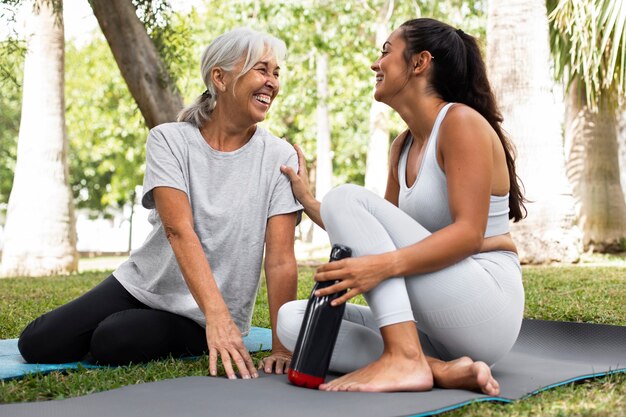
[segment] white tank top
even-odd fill
[[[430,137],[426,143],[426,147],[421,166],[416,179],[411,187],[407,187],[406,174],[407,158],[413,138],[409,133],[406,139],[398,162],[398,174],[400,186],[399,197],[399,208],[404,211],[428,230],[433,233],[451,224],[452,220],[449,207],[447,189],[447,180],[445,174],[437,162],[437,144],[439,128],[448,110],[454,103],[448,103],[442,108],[437,116]],[[509,233],[509,194],[503,196],[491,196],[486,232],[484,237],[489,237]]]

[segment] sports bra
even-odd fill
[[[422,163],[416,179],[411,187],[407,187],[406,174],[407,160],[410,146],[413,140],[411,134],[407,135],[398,163],[398,174],[400,186],[399,197],[399,208],[404,211],[428,230],[433,233],[451,224],[452,220],[449,206],[447,190],[447,180],[445,174],[437,162],[437,144],[439,128],[448,110],[454,103],[448,103],[439,112],[427,143]],[[490,201],[487,225],[484,238],[509,233],[509,194],[502,196],[490,195]]]

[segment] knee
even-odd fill
[[[362,187],[354,184],[345,184],[336,187],[329,191],[324,197],[322,201],[322,207],[326,206],[329,209],[335,209],[340,208],[345,205],[346,201],[352,198],[363,190],[366,190]]]
[[[277,335],[281,343],[288,349],[293,352],[295,347],[304,315],[306,310],[307,300],[296,300],[285,304],[279,309],[277,321]]]
[[[144,362],[141,356],[141,349],[137,344],[132,332],[124,328],[123,321],[119,319],[124,315],[124,311],[113,314],[103,320],[94,331],[91,339],[90,350],[92,356],[99,364],[106,365],[126,365],[132,363],[137,363]]]
[[[19,352],[26,362],[31,363],[60,363],[76,361],[81,359],[86,352],[82,351],[79,341],[71,341],[68,343],[62,335],[59,335],[53,326],[44,314],[27,325],[20,335],[17,343]]]
[[[344,184],[333,189],[325,195],[321,204],[321,216],[324,221],[335,214],[345,211],[346,207],[352,206],[353,204],[365,201],[364,196],[370,192],[363,187],[352,184]]]
[[[41,316],[27,325],[19,336],[18,343],[18,349],[26,362],[31,363],[45,363],[50,361],[42,350],[46,345],[46,341],[51,335],[47,334],[46,329],[42,326],[38,326],[41,321]]]

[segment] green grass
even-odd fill
[[[626,325],[626,265],[609,262],[616,266],[524,267],[524,283],[526,291],[526,317],[551,320],[578,321],[608,324]],[[208,359],[204,356],[194,360],[169,359],[142,365],[90,370],[80,369],[66,373],[55,372],[44,375],[30,375],[22,379],[0,382],[0,402],[4,403],[58,399],[83,395],[128,385],[184,376],[207,375]],[[626,415],[626,374],[622,373],[556,388],[515,403],[505,405],[489,402],[472,404],[446,414],[452,416],[608,416]],[[107,276],[106,272],[85,272],[75,276],[31,279],[15,278],[0,280],[0,338],[15,338],[26,324],[35,317],[82,294]],[[253,318],[253,326],[269,327],[265,286],[262,284]],[[307,298],[312,284],[313,267],[300,270],[299,298]],[[257,353],[252,356],[258,361],[267,353]]]

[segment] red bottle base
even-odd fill
[[[314,376],[302,373],[289,368],[288,373],[288,378],[291,383],[295,385],[307,388],[316,389],[324,382],[324,378]]]

